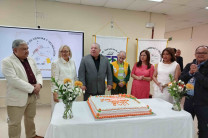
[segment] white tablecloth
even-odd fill
[[[63,103],[56,104],[52,117],[52,118],[46,133],[45,138],[194,138],[194,134],[193,121],[191,115],[187,112],[183,110],[179,112],[180,111],[173,111],[171,108],[173,105],[161,99],[154,98],[152,99],[145,99],[139,100],[149,105],[152,110],[155,114],[150,116],[142,116],[122,118],[108,119],[103,120],[103,119],[98,120],[94,119],[94,118],[86,102],[74,102],[72,107],[74,118],[66,120],[62,118],[64,107]]]

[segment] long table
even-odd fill
[[[104,119],[96,120],[93,116],[86,102],[82,101],[83,102],[74,102],[72,107],[74,118],[66,120],[62,118],[64,110],[64,104],[60,103],[56,104],[55,107],[50,124],[46,132],[45,138],[194,138],[194,132],[193,121],[191,115],[187,112],[183,110],[181,111],[173,111],[171,108],[173,105],[163,100],[158,98],[151,99],[140,99],[140,101],[150,106],[154,114],[149,116],[141,116],[121,118],[108,119]]]

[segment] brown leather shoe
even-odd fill
[[[36,136],[32,138],[44,138],[44,137],[36,135]]]

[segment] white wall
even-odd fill
[[[167,38],[172,37],[172,41],[169,42],[168,46],[173,47],[177,49],[181,49],[181,56],[183,57],[184,61],[184,66],[188,63],[192,61],[195,58],[194,53],[196,48],[201,45],[208,45],[208,24],[206,24],[202,25],[193,27],[193,32],[192,32],[192,28],[188,28],[171,32],[165,33],[165,38]],[[192,33],[192,35],[190,34]]]
[[[135,38],[151,38],[151,29],[145,28],[145,24],[149,21],[149,13],[143,12],[132,11],[90,6],[79,5],[57,2],[52,2],[44,0],[37,0],[37,10],[38,14],[37,23],[41,28],[54,29],[61,30],[84,31],[84,55],[89,54],[90,46],[93,41],[92,35],[121,36],[126,36],[130,38],[129,40],[127,60],[130,63],[131,69],[136,61],[136,42]],[[0,0],[0,26],[16,26],[23,27],[36,28],[35,11],[35,4],[34,0]],[[152,18],[151,20],[155,25],[155,30],[154,39],[163,39],[165,31],[165,24],[166,16],[162,14],[152,14]],[[42,104],[50,104],[50,81],[46,80],[43,85],[43,89],[41,91],[41,98],[38,102]],[[6,93],[6,81],[1,79],[0,84],[1,88],[0,95],[4,97]],[[113,29],[109,26],[104,26],[111,21],[112,19],[116,24]],[[0,107],[5,105],[4,98],[0,98]],[[128,86],[128,94],[131,90],[132,81],[132,77]]]

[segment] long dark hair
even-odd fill
[[[147,65],[147,69],[150,69],[151,67],[150,58],[150,54],[148,50],[144,50],[140,52],[139,61],[137,63],[137,67],[140,67],[142,64],[141,58],[141,54],[144,52],[147,56],[147,61],[146,59]]]
[[[174,50],[173,48],[168,47],[166,48],[162,51],[161,57],[163,58],[163,55],[166,50],[171,56],[171,62],[174,62],[176,60]]]

